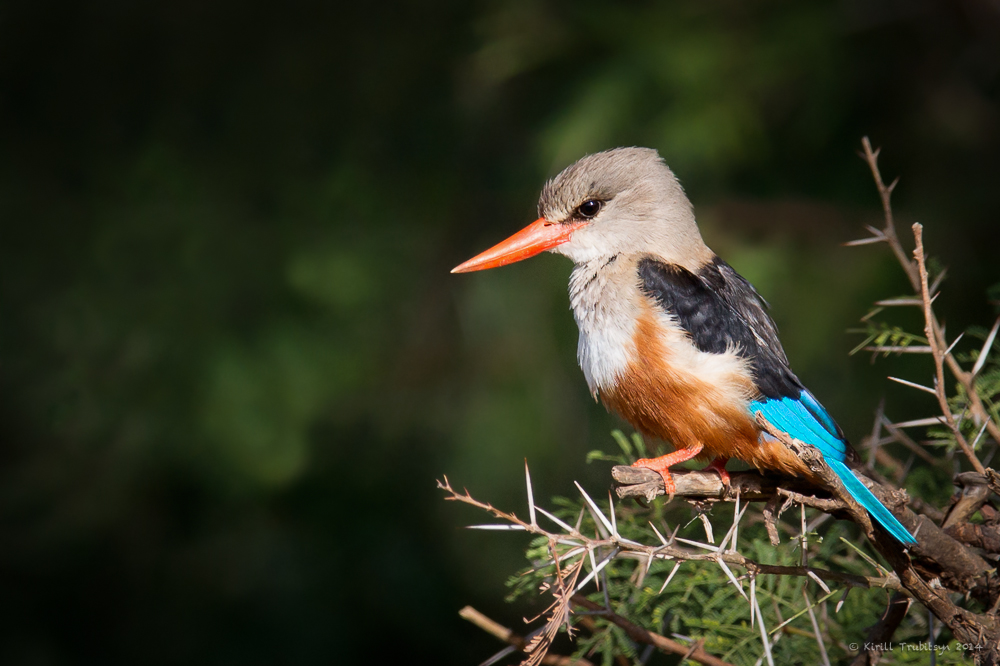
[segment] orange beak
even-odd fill
[[[574,231],[588,223],[584,221],[567,223],[553,223],[544,218],[540,218],[530,225],[498,244],[454,268],[451,273],[461,273],[489,269],[505,265],[529,258],[568,241]]]

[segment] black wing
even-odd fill
[[[749,282],[718,257],[695,274],[683,267],[647,257],[639,261],[638,272],[642,290],[657,301],[661,307],[675,317],[679,325],[687,332],[698,349],[711,353],[724,353],[729,348],[750,361],[756,384],[762,395],[768,398],[798,397],[804,387],[791,371],[774,323],[765,311],[766,304]]]
[[[838,441],[828,440],[824,452],[840,459],[857,460],[857,455],[849,445],[841,429],[823,407],[792,372],[778,337],[776,326],[766,312],[767,305],[748,281],[722,260],[717,257],[695,274],[680,266],[646,258],[639,262],[638,271],[643,291],[655,299],[689,335],[698,349],[711,353],[722,353],[730,349],[750,361],[755,384],[762,396],[753,402],[773,417],[791,414],[794,418],[784,422],[784,429],[803,440],[817,442],[809,435],[812,425],[821,426]]]

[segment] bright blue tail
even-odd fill
[[[837,474],[852,497],[856,500],[890,533],[903,544],[916,544],[916,540],[909,532],[852,472],[844,463],[836,460],[826,459],[827,464]]]
[[[850,494],[887,530],[903,544],[913,544],[917,542],[907,530],[853,474],[844,462],[849,452],[849,447],[842,433],[828,413],[809,391],[803,388],[796,396],[786,396],[779,398],[763,398],[750,403],[750,413],[760,411],[771,424],[795,438],[816,447],[821,453],[824,459],[842,481]]]

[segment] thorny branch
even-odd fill
[[[471,497],[470,493],[453,490],[446,476],[437,486],[447,493],[446,499],[471,505],[506,522],[499,524],[471,526],[475,529],[514,530],[544,537],[548,542],[549,559],[543,567],[553,567],[552,583],[547,585],[556,599],[549,608],[546,624],[524,648],[529,657],[523,662],[525,666],[542,663],[548,648],[560,627],[574,630],[570,621],[571,605],[581,606],[592,611],[599,610],[601,615],[624,629],[633,640],[646,643],[663,651],[681,654],[702,664],[721,665],[727,663],[707,653],[696,644],[689,647],[646,630],[619,616],[609,609],[598,606],[578,594],[610,560],[616,557],[639,560],[641,568],[640,582],[654,561],[697,562],[715,562],[745,598],[746,592],[729,567],[734,566],[744,569],[751,582],[751,603],[756,604],[753,594],[756,577],[763,575],[782,575],[814,580],[829,593],[829,588],[824,581],[848,588],[883,588],[903,591],[898,576],[889,571],[882,576],[863,576],[808,566],[785,566],[764,564],[735,552],[737,527],[745,511],[736,513],[733,526],[718,545],[704,543],[672,536],[668,539],[656,532],[661,544],[650,547],[619,535],[613,507],[609,518],[579,485],[579,490],[605,533],[602,538],[590,537],[534,504],[530,478],[526,468],[529,502],[529,521]],[[786,504],[796,501],[807,501],[816,506],[847,509],[847,505],[837,500],[824,500],[777,488],[773,497],[786,497]],[[562,529],[557,532],[542,528],[536,520],[539,512]],[[579,577],[589,560],[592,572],[579,583]],[[664,581],[664,588],[678,569]],[[602,559],[595,565],[594,553]],[[758,622],[763,622],[757,609]],[[688,549],[682,542],[695,547]]]
[[[896,178],[890,185],[886,186],[883,181],[877,162],[880,149],[873,150],[867,136],[862,138],[862,143],[864,152],[863,156],[871,169],[881,200],[885,222],[885,226],[882,230],[870,229],[878,240],[886,241],[906,273],[915,292],[919,290],[919,280],[916,266],[908,259],[895,231],[894,218],[890,201],[892,192],[900,180]]]
[[[671,473],[676,489],[675,496],[693,500],[717,500],[734,501],[738,495],[745,501],[769,501],[781,489],[792,492],[809,492],[815,488],[805,480],[783,477],[776,474],[765,474],[755,471],[730,472],[730,485],[724,484],[718,474],[712,471],[679,470]],[[612,477],[617,484],[615,491],[619,498],[643,498],[649,501],[665,493],[662,477],[654,470],[621,465],[612,468]]]
[[[1000,443],[1000,424],[995,421],[986,409],[974,386],[975,376],[981,365],[968,372],[963,369],[952,352],[952,347],[946,343],[943,329],[933,311],[936,285],[928,285],[922,238],[917,239],[917,248],[914,252],[914,260],[909,259],[896,233],[890,198],[898,179],[887,187],[883,182],[877,162],[880,149],[873,150],[867,136],[862,141],[864,158],[873,175],[883,207],[885,226],[881,229],[869,228],[873,236],[846,244],[853,245],[868,244],[874,242],[886,242],[906,274],[913,290],[919,297],[913,304],[922,307],[925,319],[925,331],[930,352],[934,355],[937,380],[932,392],[939,397],[945,390],[941,363],[947,366],[953,376],[963,388],[964,394],[969,403],[970,414],[977,425],[981,425],[994,441]],[[977,472],[983,473],[983,466],[973,452],[969,460]],[[993,332],[980,352],[980,358],[985,357],[996,334]],[[941,411],[954,422],[954,417],[945,403]],[[922,234],[919,225],[914,225],[914,235]],[[967,442],[962,451],[969,457],[971,449],[966,450]],[[994,331],[1000,326],[1000,318],[998,318]],[[894,351],[880,347],[877,351]]]
[[[918,267],[920,283],[920,291],[925,320],[925,333],[932,351],[936,371],[934,391],[947,424],[957,442],[977,472],[984,474],[986,470],[961,432],[949,405],[946,391],[944,373],[944,341],[939,337],[935,319],[932,310],[932,304],[929,290],[922,236],[922,225],[915,223],[912,227],[916,244],[914,255]]]
[[[608,518],[579,485],[578,487],[599,524],[604,526],[602,538],[591,538],[534,504],[528,470],[529,521],[452,489],[447,477],[437,485],[447,493],[447,499],[475,506],[506,522],[499,524],[472,526],[477,529],[517,530],[544,537],[549,543],[549,566],[553,567],[553,583],[549,585],[556,599],[549,609],[547,623],[528,645],[529,657],[524,664],[541,664],[547,649],[560,627],[570,629],[571,604],[580,605],[578,591],[587,585],[610,560],[616,557],[639,560],[642,570],[639,583],[654,561],[716,562],[745,597],[742,585],[729,569],[730,565],[744,569],[752,584],[758,575],[780,575],[814,579],[826,589],[825,581],[849,588],[886,588],[919,600],[950,628],[959,641],[979,645],[998,644],[988,637],[1000,630],[993,618],[974,614],[955,605],[940,583],[947,580],[952,590],[990,594],[988,576],[993,568],[925,517],[918,517],[894,500],[895,492],[868,481],[870,488],[920,540],[910,557],[889,535],[875,531],[872,542],[893,568],[882,576],[860,576],[808,566],[783,566],[763,564],[736,552],[736,528],[744,512],[735,515],[733,527],[718,546],[657,533],[661,544],[650,546],[620,536],[613,510]],[[846,501],[804,495],[778,486],[770,493],[771,500],[785,498],[785,505],[778,514],[795,500],[823,510],[845,513],[856,519]],[[913,564],[918,561],[923,572],[938,570],[940,579],[935,585],[928,584]],[[733,474],[735,484],[768,478],[750,472]],[[547,530],[537,523],[538,512],[553,521],[562,531]],[[587,561],[591,561],[591,573],[578,583]],[[690,495],[687,499],[713,499],[725,494],[717,491],[712,497]],[[653,641],[656,648],[677,652],[662,641]],[[689,656],[702,663],[718,663],[699,659],[697,650]],[[684,497],[682,483],[674,497]],[[700,473],[691,472],[677,477],[694,477]],[[639,473],[660,476],[646,469]],[[892,624],[886,624],[882,631],[888,631]],[[702,477],[719,476],[705,472]],[[993,599],[1000,599],[993,588]],[[757,499],[764,500],[766,490]]]
[[[892,565],[904,587],[949,628],[957,639],[977,645],[976,662],[983,664],[1000,663],[1000,625],[995,614],[1000,601],[994,567],[950,537],[967,535],[960,527],[976,508],[983,507],[988,494],[981,490],[969,491],[968,485],[960,474],[955,482],[963,488],[945,522],[949,527],[948,534],[926,519],[921,526],[924,530],[911,558],[892,539],[878,538],[872,543]],[[1000,425],[990,417],[972,383],[991,349],[996,333],[991,332],[981,350],[976,364],[970,372],[962,369],[952,352],[958,338],[949,345],[932,308],[940,275],[933,286],[929,284],[921,225],[913,224],[915,244],[912,261],[906,256],[895,230],[890,198],[895,182],[888,186],[884,185],[877,163],[878,152],[865,136],[863,140],[863,156],[871,169],[883,206],[885,225],[881,230],[869,227],[873,237],[853,242],[848,245],[887,242],[906,274],[918,299],[897,299],[897,304],[920,305],[924,319],[928,351],[932,355],[935,368],[934,387],[930,388],[902,380],[896,381],[933,394],[937,399],[942,415],[936,419],[926,419],[920,425],[932,425],[939,419],[948,426],[957,444],[978,474],[995,491],[992,482],[997,473],[985,468],[975,452],[976,440],[970,444],[961,431],[959,423],[948,402],[944,372],[945,365],[963,388],[968,410],[976,424],[981,426],[977,439],[986,431],[1000,444]],[[940,570],[957,558],[964,561],[958,568],[965,572],[949,580],[945,578],[933,580],[981,598],[992,611],[985,614],[976,614],[957,607],[943,589],[933,589],[913,566],[916,560],[928,574],[927,563],[934,563]],[[997,552],[991,552],[991,559],[997,560]],[[999,318],[992,331],[1000,327]]]
[[[459,610],[459,616],[502,641],[511,645],[493,658],[492,662],[496,663],[500,659],[517,650],[524,651],[528,644],[528,640],[506,627],[496,622],[469,605]],[[575,659],[556,655],[549,653],[542,658],[540,663],[545,666],[593,666],[592,662],[581,658]]]
[[[762,564],[733,551],[725,551],[725,541],[718,546],[674,538],[666,539],[660,536],[661,544],[657,546],[650,546],[626,539],[616,534],[610,534],[607,538],[597,539],[589,537],[563,523],[564,532],[553,533],[537,525],[522,520],[512,513],[505,512],[473,498],[467,491],[460,493],[454,490],[446,477],[438,483],[438,487],[448,493],[447,500],[457,501],[474,506],[510,523],[510,525],[472,526],[473,529],[506,529],[520,530],[551,539],[558,544],[586,550],[617,549],[621,557],[630,557],[644,561],[646,570],[653,561],[721,561],[741,567],[755,574],[774,574],[823,579],[853,587],[900,589],[898,580],[892,575],[882,577],[862,576],[804,566],[799,567]],[[707,552],[702,552],[677,545],[677,541],[688,542]]]

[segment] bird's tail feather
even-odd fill
[[[855,499],[891,534],[903,544],[914,544],[918,542],[908,531],[852,472],[843,462],[827,459],[826,462],[842,481],[850,495]]]

